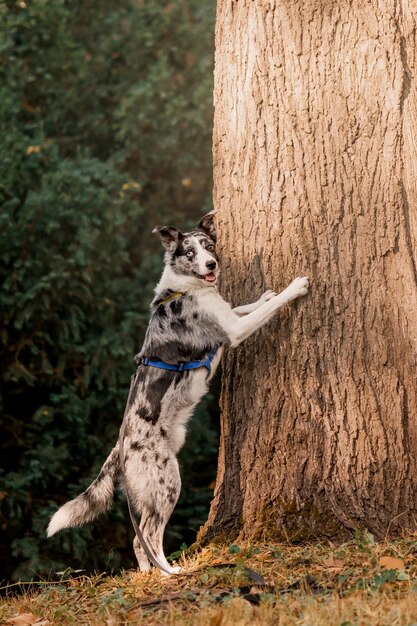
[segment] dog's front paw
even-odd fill
[[[263,303],[267,302],[275,296],[277,295],[274,291],[270,290],[267,290],[259,299],[259,303]]]
[[[292,298],[296,298],[307,294],[309,289],[309,279],[306,277],[297,277],[288,287]]]

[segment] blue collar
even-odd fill
[[[166,370],[181,372],[183,371],[197,369],[197,368],[206,367],[210,373],[211,369],[211,364],[218,349],[216,346],[209,354],[206,359],[198,361],[181,362],[177,364],[170,364],[163,361],[153,361],[146,357],[142,357],[140,364]]]

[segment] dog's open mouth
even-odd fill
[[[216,276],[214,272],[211,272],[205,275],[202,275],[195,272],[196,273],[194,273],[196,277],[209,283],[213,282],[216,280]]]

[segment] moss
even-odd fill
[[[296,543],[312,539],[330,538],[335,539],[345,539],[351,536],[351,532],[347,529],[343,525],[331,512],[319,510],[310,498],[300,507],[295,501],[283,502],[279,500],[266,502],[258,515],[255,526],[255,532],[251,536],[277,541],[288,541]]]
[[[193,551],[210,543],[220,545],[230,544],[238,539],[244,539],[298,543],[309,540],[326,539],[345,540],[351,537],[352,533],[329,511],[320,510],[314,503],[312,499],[306,500],[301,508],[294,500],[286,502],[278,500],[265,502],[254,520],[243,517],[216,521],[211,525],[202,527],[192,547]]]
[[[216,522],[212,525],[206,523],[200,530],[197,536],[196,541],[192,546],[194,550],[198,547],[206,545],[210,542],[216,545],[224,545],[233,542],[239,535],[244,526],[244,522],[243,518],[230,518],[225,521]]]

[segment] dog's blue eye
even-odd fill
[[[186,254],[186,257],[190,259],[193,258],[194,254],[193,251],[189,250]]]

